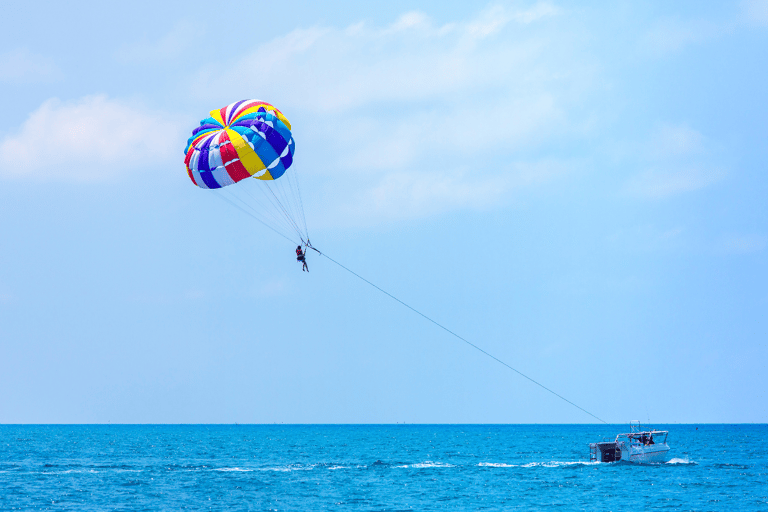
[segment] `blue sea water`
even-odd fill
[[[667,464],[589,463],[588,443],[611,438],[627,429],[626,425],[144,425],[4,425],[0,427],[0,510],[225,510],[284,511],[361,510],[371,511],[426,510],[768,510],[768,456],[764,446],[768,425],[655,425],[670,430]]]

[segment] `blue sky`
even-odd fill
[[[50,3],[33,17],[21,3],[6,6],[0,23],[6,42],[0,50],[0,80],[4,117],[0,140],[0,423],[230,423],[584,423],[592,419],[420,318],[325,259],[310,254],[310,274],[299,271],[291,244],[188,180],[182,160],[185,139],[207,112],[244,98],[260,98],[276,105],[291,120],[307,220],[313,244],[334,258],[506,362],[609,422],[767,422],[767,337],[768,153],[768,1],[738,2],[388,2],[379,6],[354,2],[186,2],[184,7],[140,1],[114,5],[97,2]]]

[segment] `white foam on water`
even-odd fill
[[[686,458],[687,459],[676,458],[672,458],[672,459],[666,462],[666,464],[678,465],[695,464],[697,463],[693,462]]]
[[[247,469],[235,467],[236,468],[214,468],[213,471],[228,472],[251,472],[255,470],[251,469]]]
[[[426,462],[407,465],[394,466],[400,468],[448,468],[455,467],[454,465],[445,463],[428,461],[424,461]]]
[[[288,472],[295,471],[308,471],[314,469],[315,465],[306,466],[288,467],[284,466],[263,468],[258,468],[254,470],[263,471]]]
[[[501,463],[493,463],[483,462],[476,465],[483,467],[502,467],[506,468],[511,467],[520,467],[517,465]]]
[[[100,473],[104,471],[99,471],[92,469],[88,470],[84,469],[69,469],[71,470],[55,471],[48,471],[34,472],[32,473],[39,474],[58,475],[62,474],[83,473]]]
[[[521,467],[529,468],[532,467],[545,467],[547,468],[564,467],[580,465],[591,465],[600,464],[600,461],[550,461],[548,462],[534,462],[522,465]]]

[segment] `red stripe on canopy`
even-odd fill
[[[240,160],[238,155],[234,147],[231,143],[228,133],[225,130],[221,135],[219,140],[222,159],[225,165],[225,168],[232,179],[236,182],[251,176],[245,168]]]

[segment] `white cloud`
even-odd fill
[[[633,194],[638,196],[656,199],[703,188],[716,182],[725,174],[720,169],[682,168],[669,167],[667,168],[656,168],[645,170],[630,180],[628,187]]]
[[[387,221],[420,218],[457,209],[487,210],[508,201],[511,195],[518,190],[544,184],[584,167],[582,162],[572,161],[540,160],[532,162],[515,162],[492,173],[484,172],[483,168],[446,169],[439,171],[427,171],[416,173],[405,171],[395,171],[373,175],[358,176],[352,187],[359,192],[350,196],[336,208],[314,219],[316,224],[357,225],[383,220]],[[347,179],[356,179],[350,174]]]
[[[466,32],[471,35],[478,37],[486,37],[497,32],[510,22],[515,22],[523,24],[528,24],[543,18],[554,15],[559,14],[559,9],[547,2],[540,2],[525,10],[513,9],[508,7],[503,4],[495,4],[482,11],[478,17],[467,25]]]
[[[0,82],[13,83],[27,83],[53,80],[61,77],[62,73],[52,60],[44,56],[30,52],[27,48],[18,48],[0,54]]]
[[[631,178],[627,183],[626,190],[630,195],[647,198],[657,199],[704,188],[722,179],[726,173],[724,168],[713,159],[713,151],[705,137],[699,132],[684,124],[678,125],[665,124],[657,128],[646,143],[638,145],[635,149],[634,154],[646,168]]]
[[[74,181],[97,181],[111,178],[123,172],[146,168],[160,161],[177,156],[180,133],[178,124],[157,113],[135,104],[98,95],[85,97],[73,102],[63,102],[55,98],[46,101],[34,111],[16,133],[8,136],[0,142],[0,175],[17,178]]]
[[[415,12],[406,13],[389,26],[379,28],[357,23],[345,29],[315,27],[297,30],[260,45],[244,57],[229,63],[221,62],[210,70],[201,71],[193,88],[197,96],[208,98],[213,90],[217,96],[247,97],[249,92],[259,89],[262,98],[280,98],[289,104],[320,113],[336,113],[376,103],[425,100],[460,101],[456,95],[484,87],[503,88],[509,83],[524,83],[531,66],[545,50],[536,44],[510,37],[479,48],[478,44],[511,23],[528,24],[557,12],[548,4],[536,4],[531,9],[520,11],[498,5],[482,12],[473,20],[436,27],[426,14]]]
[[[565,121],[564,116],[551,95],[544,91],[539,93],[531,92],[523,98],[509,97],[496,98],[493,107],[481,104],[457,104],[452,108],[414,111],[400,115],[361,119],[351,116],[339,116],[336,121],[329,120],[325,127],[332,127],[329,134],[344,134],[343,139],[337,139],[339,156],[334,168],[345,170],[380,172],[415,165],[428,169],[435,164],[456,169],[472,165],[483,165],[484,154],[509,154],[546,136],[554,125]],[[329,137],[328,144],[334,144],[334,137]]]
[[[559,12],[546,1],[519,8],[517,3],[496,3],[469,19],[437,25],[425,12],[409,11],[385,26],[371,26],[361,21],[344,28],[318,27],[299,29],[252,48],[244,57],[203,68],[192,82],[194,95],[206,101],[257,96],[274,103],[292,120],[297,141],[297,165],[312,161],[312,172],[332,174],[344,190],[335,189],[335,196],[345,198],[329,216],[337,218],[409,218],[457,208],[479,208],[499,203],[512,185],[517,186],[516,164],[531,158],[516,158],[516,152],[533,148],[549,138],[568,131],[572,121],[566,117],[567,103],[578,100],[585,81],[591,81],[592,68],[570,57],[574,44],[563,42],[571,36],[547,29],[547,21]],[[303,141],[312,141],[314,147],[303,146]],[[304,116],[296,122],[295,113]]]
[[[648,148],[651,155],[656,158],[665,158],[681,156],[692,154],[699,154],[705,150],[705,140],[702,134],[695,130],[684,124],[676,125],[665,124],[661,126],[652,134],[650,143]]]
[[[441,174],[423,173],[392,172],[386,174],[374,185],[366,189],[352,201],[345,203],[340,210],[342,217],[354,222],[365,222],[377,217],[394,220],[421,217],[451,209],[468,207],[481,209],[497,203],[507,187],[502,177],[473,177],[460,173]]]
[[[420,29],[422,30],[431,28],[431,20],[426,14],[417,11],[413,11],[401,15],[398,19],[389,29],[390,31],[395,32],[411,29]]]

